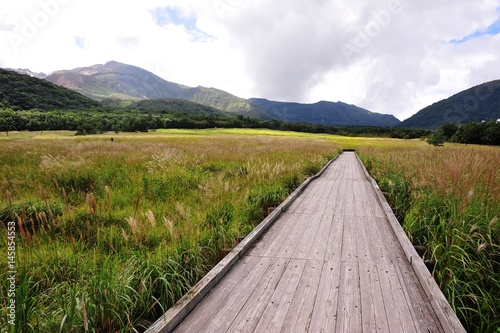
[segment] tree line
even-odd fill
[[[443,145],[445,142],[449,142],[467,144],[492,145],[499,146],[500,144],[500,121],[479,122],[470,122],[460,125],[453,123],[448,123],[443,125],[437,130],[432,133],[427,140],[428,143],[437,146]]]
[[[426,130],[388,127],[352,126],[330,126],[317,124],[294,122],[286,122],[278,120],[263,120],[240,115],[236,116],[190,114],[173,111],[166,111],[157,112],[149,110],[136,110],[109,108],[97,108],[83,111],[67,110],[45,111],[41,110],[15,111],[8,109],[0,109],[0,132],[19,131],[33,131],[66,130],[76,131],[76,135],[97,134],[111,131],[118,132],[145,132],[156,129],[167,128],[201,129],[208,128],[262,128],[287,131],[332,134],[348,136],[367,136],[401,138],[411,139],[424,137],[431,132]]]

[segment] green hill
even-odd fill
[[[47,81],[12,71],[0,69],[0,108],[10,108],[14,110],[28,110],[37,108],[43,110],[66,109],[81,109],[98,106],[99,103],[76,92],[59,86]]]
[[[217,89],[201,87],[190,87],[167,81],[150,72],[138,67],[120,63],[115,61],[111,61],[103,65],[98,65],[54,72],[45,79],[54,83],[76,91],[86,96],[97,100],[114,99],[134,100],[141,99],[173,98],[184,99],[209,106],[224,111],[266,119],[272,118],[263,110],[246,100]]]
[[[179,98],[186,99],[198,103],[211,106],[224,111],[261,119],[268,120],[273,119],[273,116],[263,108],[249,100],[237,97],[226,92],[215,88],[208,88],[199,86],[201,87],[191,88],[179,95]]]
[[[213,116],[226,116],[227,114],[220,111],[212,107],[189,101],[180,99],[170,99],[163,98],[157,99],[143,100],[131,103],[126,107],[130,109],[134,109],[152,111],[163,113],[176,112],[186,113],[194,115]]]
[[[433,104],[421,110],[411,117],[403,121],[401,127],[414,128],[435,129],[446,123],[452,123],[461,124],[469,122],[479,122],[496,120],[500,118],[500,80],[496,80],[479,85],[466,90],[452,96],[446,99]]]
[[[392,115],[379,114],[351,105],[340,102],[334,103],[335,102],[322,101],[312,104],[307,104],[283,102],[272,101],[265,99],[252,98],[251,101],[263,108],[279,120],[294,122],[304,122],[328,125],[370,126],[382,126],[387,127],[400,125],[400,121]]]

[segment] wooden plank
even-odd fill
[[[287,218],[285,227],[283,231],[278,231],[275,236],[270,242],[269,246],[266,247],[265,251],[263,251],[261,255],[271,257],[279,257],[286,258],[289,251],[295,247],[295,243],[305,226],[304,224],[300,224],[299,221],[302,215],[303,214],[295,214],[288,212],[287,214]]]
[[[312,260],[324,260],[326,254],[328,249],[327,247],[330,235],[331,230],[333,225],[333,214],[324,213],[321,218],[320,226],[317,230],[316,236],[311,245],[308,258]]]
[[[382,208],[379,202],[376,194],[369,180],[365,178],[365,182],[363,183],[365,196],[364,197],[366,204],[365,208],[367,208],[367,210],[370,216],[379,217],[385,217],[385,213]]]
[[[369,213],[370,208],[365,204],[366,199],[366,195],[364,185],[364,179],[356,179],[352,182],[353,202],[352,204],[354,209],[353,216],[370,216],[370,211]]]
[[[315,303],[319,287],[323,262],[321,261],[308,260],[304,269],[295,294],[283,325],[281,332],[308,332]]]
[[[219,283],[216,293],[210,292],[197,306],[194,310],[197,316],[187,316],[177,328],[177,331],[194,332],[200,332],[209,320],[210,321],[218,310],[226,304],[232,302],[228,295],[236,295],[243,287],[245,291],[251,288],[251,281],[250,272],[257,273],[264,270],[271,260],[267,258],[263,261],[260,257],[246,256],[228,274],[224,280]],[[211,304],[216,304],[220,306],[211,306]]]
[[[343,230],[342,245],[342,250],[341,259],[343,262],[347,262],[356,260],[357,252],[356,238],[355,234],[355,230],[353,226],[354,216],[343,216],[344,224]]]
[[[362,333],[378,332],[376,333],[390,332],[388,322],[387,315],[385,309],[381,287],[376,266],[372,261],[359,262],[360,289],[361,303]]]
[[[369,227],[374,225],[370,225],[371,217],[355,217],[354,220],[355,224],[354,224],[356,232],[355,238],[357,243],[357,258],[359,262],[378,262],[378,253],[380,252],[379,245],[379,240],[371,238],[372,233]]]
[[[263,256],[266,251],[269,251],[269,248],[273,246],[281,246],[281,241],[278,239],[284,236],[294,228],[293,224],[289,220],[289,212],[285,213],[282,213],[279,218],[275,221],[275,225],[262,235],[257,242],[255,242],[249,250],[247,255],[258,256]],[[285,233],[285,235],[282,234]]]
[[[403,287],[400,282],[401,282],[398,276],[398,268],[395,266],[390,266],[389,273],[389,281],[391,285],[392,295],[397,312],[397,315],[400,321],[402,328],[401,332],[408,333],[416,333],[417,329],[415,325],[415,321],[410,310],[412,305],[407,303],[407,299],[403,291]]]
[[[336,204],[336,200],[332,200],[332,193],[336,192],[335,183],[334,181],[323,181],[321,182],[317,182],[315,187],[311,187],[311,190],[314,191],[312,196],[308,202],[307,208],[304,212],[310,214],[315,214],[319,212],[330,213],[334,211]]]
[[[250,271],[246,270],[247,274],[241,279],[239,272],[235,273],[236,279],[226,279],[225,283],[235,284],[236,292],[223,292],[211,293],[208,298],[197,307],[200,311],[196,311],[196,315],[191,315],[184,320],[175,330],[175,332],[201,332],[208,331],[221,323],[227,323],[234,316],[233,311],[242,308],[246,300],[259,283],[263,274],[271,270],[276,264],[276,259],[268,258],[255,258],[254,264]],[[227,288],[230,289],[229,285]]]
[[[302,260],[296,260],[292,259],[288,264],[288,266],[271,298],[258,321],[257,326],[252,330],[247,330],[248,325],[237,331],[260,332],[280,332],[284,324],[302,274],[306,265],[306,261]]]
[[[343,229],[344,229],[344,217],[340,215],[336,215],[333,217],[331,229],[329,235],[327,246],[327,251],[325,255],[325,260],[330,261],[340,261],[342,257],[343,241],[344,233]]]
[[[299,221],[299,223],[303,224],[305,227],[302,233],[296,243],[295,247],[292,252],[290,257],[298,259],[306,259],[310,257],[310,252],[313,245],[316,241],[316,237],[322,221],[322,213],[311,215],[302,215]]]
[[[337,319],[337,308],[339,297],[340,265],[340,261],[324,261],[322,268],[321,277],[318,288],[317,295],[310,321],[309,332],[335,332],[335,330]]]
[[[411,315],[412,323],[418,332],[424,331],[429,333],[434,332],[440,332],[442,329],[441,325],[437,324],[439,321],[433,312],[429,303],[424,301],[426,297],[414,297],[415,285],[419,282],[417,281],[408,279],[410,267],[409,265],[396,265],[395,268],[400,284],[402,293],[408,305],[407,307]]]
[[[337,308],[337,315],[336,332],[343,333],[359,332],[362,330],[361,317],[361,306],[358,264],[355,262],[342,262],[341,265],[340,293],[339,298],[339,302]]]
[[[234,318],[227,330],[229,332],[254,332],[255,328],[263,314],[263,313],[283,276],[285,271],[289,265],[290,260],[288,259],[276,258],[276,264],[270,266],[269,270],[265,272],[258,284],[253,290],[249,297],[245,301],[244,305],[240,310],[239,308],[233,309],[235,311],[235,315],[228,318]],[[221,325],[227,326],[218,320],[213,327],[208,327],[207,332],[224,332],[225,329],[221,330]]]
[[[403,328],[401,324],[396,305],[392,296],[392,291],[390,281],[390,266],[386,265],[377,265],[377,274],[380,285],[385,310],[387,319],[388,319],[387,323],[389,327],[389,332],[403,332]]]
[[[402,262],[407,258],[402,258],[397,262],[399,262],[397,267],[399,271],[398,277],[400,278],[406,296],[410,301],[412,314],[414,317],[415,325],[419,327],[419,331],[423,331],[431,333],[434,332],[439,332],[443,331],[442,327],[432,307],[425,294],[425,292],[421,287],[419,282],[412,268],[408,263],[404,264]]]

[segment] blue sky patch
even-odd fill
[[[83,37],[78,36],[74,36],[74,41],[77,46],[82,49],[86,48],[86,39]]]
[[[485,29],[479,30],[461,39],[454,39],[449,42],[451,44],[462,44],[470,40],[482,37],[482,36],[491,35],[496,35],[500,33],[500,16],[495,22]]]
[[[150,11],[154,19],[156,24],[161,27],[169,25],[183,26],[187,33],[191,36],[192,40],[197,41],[210,41],[214,39],[214,37],[200,30],[197,26],[197,17],[193,15],[187,16],[183,14],[181,8],[169,7],[158,7]]]

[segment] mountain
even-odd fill
[[[99,103],[74,91],[59,86],[50,82],[27,75],[8,70],[0,69],[0,108],[11,108],[14,110],[28,110],[37,108],[43,110],[66,109],[80,109],[98,106]]]
[[[273,119],[273,117],[266,111],[250,101],[230,94],[224,91],[214,88],[207,88],[199,86],[185,91],[178,98],[186,99],[198,103],[210,106],[228,112],[240,114],[246,116],[268,120]]]
[[[204,105],[186,100],[180,99],[174,99],[160,98],[158,99],[141,100],[139,101],[133,102],[127,105],[127,108],[131,109],[146,110],[162,112],[178,112],[187,113],[195,115],[212,116],[227,116],[227,114],[219,110],[206,105]]]
[[[6,70],[8,70],[16,72],[20,74],[29,75],[29,76],[41,79],[45,79],[48,75],[44,73],[42,73],[32,72],[31,70],[27,69],[18,69],[6,68]]]
[[[405,120],[401,124],[402,127],[412,128],[435,129],[446,123],[451,123],[462,124],[468,122],[479,122],[500,119],[500,80],[495,80],[478,85],[454,95],[446,99],[433,104],[421,110],[411,117]]]
[[[213,107],[225,111],[265,119],[271,119],[270,115],[260,108],[246,100],[214,88],[196,87],[190,87],[167,81],[150,72],[138,67],[124,64],[114,61],[110,61],[103,65],[97,65],[70,70],[56,71],[45,79],[54,83],[76,91],[86,96],[97,100],[112,99],[123,99],[128,100],[166,98],[172,98],[183,99]]]
[[[149,100],[161,98],[182,99],[209,106],[223,111],[266,120],[275,119],[285,121],[304,122],[330,125],[398,126],[400,121],[393,116],[374,113],[352,105],[322,101],[314,104],[306,104],[278,102],[255,98],[249,100],[237,97],[219,89],[202,87],[190,87],[167,81],[150,72],[138,67],[120,63],[115,61],[111,61],[103,65],[97,65],[70,70],[56,71],[45,79],[57,84],[76,91],[91,98],[101,101],[107,105],[121,104],[113,100]]]
[[[313,104],[307,104],[271,101],[266,99],[251,98],[250,101],[260,106],[277,118],[284,121],[299,122],[305,122],[329,125],[373,126],[383,126],[387,127],[400,125],[400,121],[392,115],[374,113],[356,106],[338,102],[321,101]]]

